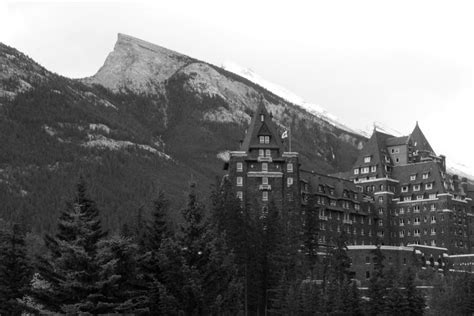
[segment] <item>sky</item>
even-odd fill
[[[474,37],[473,1],[337,1],[264,1],[209,1],[205,0],[193,1],[16,1],[0,0],[0,41],[25,53],[48,69],[65,76],[75,78],[91,76],[97,71],[113,48],[118,33],[124,33],[217,65],[230,61],[252,70],[264,78],[286,88],[312,103],[319,104],[351,128],[370,131],[375,123],[403,136],[409,134],[418,122],[437,154],[445,154],[448,161],[464,165],[474,176],[474,135],[472,126],[474,122]]]

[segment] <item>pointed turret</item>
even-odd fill
[[[421,130],[417,121],[415,127],[410,136],[410,140],[412,147],[413,152],[424,156],[426,155],[427,156],[431,155],[436,156],[435,152],[434,151],[425,136]]]
[[[250,125],[243,141],[241,148],[242,151],[249,152],[260,149],[265,149],[278,150],[280,155],[284,152],[284,148],[275,124],[272,120],[272,116],[267,111],[262,100],[258,105],[251,120]]]

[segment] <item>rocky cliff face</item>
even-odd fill
[[[123,91],[127,89],[134,92],[154,94],[163,92],[162,86],[163,82],[176,72],[181,67],[192,61],[191,58],[167,49],[127,35],[122,34],[118,34],[118,38],[113,51],[107,57],[104,64],[94,76],[84,80],[85,82],[99,84],[115,92]]]
[[[222,173],[222,165],[226,150],[237,150],[254,110],[262,98],[282,131],[290,126],[293,133],[293,150],[299,151],[304,168],[326,172],[347,170],[352,164],[366,138],[337,127],[297,106],[288,102],[246,79],[215,66],[126,35],[119,35],[117,43],[96,75],[82,80],[74,80],[55,75],[14,49],[0,43],[0,144],[0,198],[4,207],[0,212],[0,218],[28,220],[37,231],[52,230],[58,215],[81,173],[90,184],[92,196],[102,209],[105,226],[115,231],[124,223],[135,221],[138,210],[150,203],[159,188],[165,189],[175,207],[180,208],[189,181],[196,181],[204,194]],[[177,211],[174,218],[180,219]]]

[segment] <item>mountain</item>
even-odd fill
[[[267,80],[259,75],[249,68],[245,68],[233,62],[228,62],[222,63],[222,68],[245,78],[263,87],[269,91],[289,102],[301,107],[317,117],[318,117],[328,122],[334,126],[351,133],[363,135],[364,137],[370,136],[364,131],[358,131],[351,128],[344,124],[335,116],[321,106],[306,101],[301,97],[281,86]]]
[[[79,80],[69,79],[49,71],[24,54],[4,44],[0,44],[0,126],[0,182],[1,218],[27,222],[36,232],[53,231],[58,213],[69,198],[80,175],[84,176],[89,184],[91,194],[102,210],[104,225],[111,230],[117,230],[125,223],[131,225],[149,210],[151,202],[160,188],[166,191],[175,211],[181,207],[190,182],[197,182],[203,197],[207,196],[211,185],[223,176],[222,166],[228,150],[237,150],[256,106],[263,101],[282,131],[291,126],[293,149],[300,152],[303,166],[307,169],[323,172],[333,172],[348,170],[367,138],[351,132],[280,97],[254,82],[221,68],[130,36],[119,34],[113,50],[95,75]],[[176,211],[173,216],[177,222],[181,219]]]

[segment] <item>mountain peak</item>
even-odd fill
[[[128,89],[137,92],[151,94],[158,94],[162,89],[162,83],[176,72],[180,68],[191,61],[191,58],[155,44],[124,34],[118,33],[117,41],[112,52],[107,57],[104,64],[94,76],[83,79],[87,83],[99,84],[114,91],[119,91]]]

